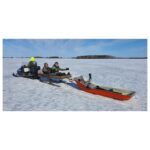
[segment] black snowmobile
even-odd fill
[[[35,68],[30,68],[25,65],[22,66],[18,69],[16,75],[15,73],[11,74],[15,77],[21,77],[33,79],[38,79],[39,78],[38,75],[38,70],[40,70],[40,66],[34,67]]]

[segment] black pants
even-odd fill
[[[40,70],[40,66],[36,66],[38,67],[34,67],[30,68],[30,73],[34,75],[38,75],[38,70]]]

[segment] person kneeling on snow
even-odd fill
[[[61,71],[65,71],[70,69],[68,68],[65,69],[61,68],[60,67],[58,62],[55,62],[51,69],[51,73],[55,73],[57,75],[67,75],[64,73],[58,72]],[[70,74],[70,73],[69,72],[69,74]]]
[[[48,63],[44,63],[44,68],[43,66],[42,72],[45,74],[50,74],[51,73],[51,69],[48,65]]]

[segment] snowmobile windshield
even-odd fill
[[[24,62],[26,61],[22,62],[21,61],[21,66],[25,66],[23,65],[27,66],[28,64],[28,62]]]

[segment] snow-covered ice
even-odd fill
[[[84,59],[37,59],[38,65],[43,66],[43,62],[48,62],[50,66],[56,61],[58,61],[62,67],[69,67],[71,73],[75,76],[83,75],[84,77],[88,78],[88,73],[92,73],[93,77],[93,82],[104,86],[109,86],[131,90],[136,91],[136,95],[132,99],[128,101],[119,101],[108,98],[101,96],[93,95],[64,84],[60,83],[61,87],[56,87],[46,84],[42,83],[37,80],[33,80],[24,78],[16,78],[12,76],[12,73],[16,71],[23,63],[28,62],[28,59],[14,58],[4,58],[3,61],[3,110],[6,111],[63,111],[120,111],[147,111],[147,60],[145,59],[88,59],[90,60]]]

